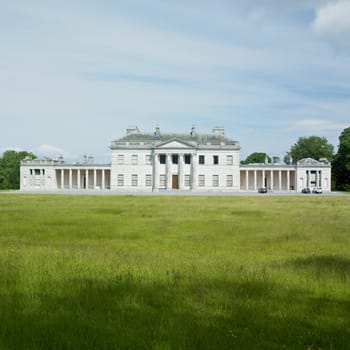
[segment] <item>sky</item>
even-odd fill
[[[350,126],[350,0],[129,0],[59,0],[0,0],[0,154],[8,149],[31,151],[37,155],[55,158],[62,154],[67,161],[80,161],[85,153],[92,154],[98,162],[110,162],[110,141],[124,136],[129,125],[137,125],[141,132],[152,133],[158,124],[163,133],[189,132],[194,124],[198,133],[210,133],[214,126],[225,126],[225,135],[240,142],[242,160],[253,152],[263,152],[282,158],[299,137],[316,136],[326,137],[337,151],[339,135],[343,129]]]

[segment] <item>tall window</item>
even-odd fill
[[[226,160],[227,165],[233,165],[233,156],[231,155],[227,155]]]
[[[191,164],[191,155],[189,154],[185,154],[184,157],[185,164]]]
[[[160,154],[159,156],[159,160],[160,164],[166,164],[166,155],[164,154]]]
[[[202,175],[202,174],[198,176],[198,186],[200,187],[204,187],[205,185],[205,175]]]
[[[151,154],[147,154],[145,159],[145,163],[148,165],[152,164],[152,158]]]
[[[199,155],[199,164],[205,164],[205,156],[203,155]]]
[[[212,178],[212,186],[214,187],[218,187],[219,185],[219,176],[217,175],[213,175]]]
[[[132,181],[131,185],[134,187],[138,186],[138,175],[136,174],[132,174],[132,177],[131,181],[132,179],[131,183]]]
[[[174,164],[178,164],[178,154],[172,154],[172,163]]]
[[[124,174],[118,174],[117,177],[117,186],[124,186]]]
[[[151,174],[146,174],[145,179],[145,184],[147,187],[151,187],[152,185],[152,178]]]
[[[226,178],[226,186],[229,187],[233,187],[233,176],[231,175],[227,175]]]
[[[138,163],[138,155],[132,155],[132,165],[137,165]]]
[[[213,158],[213,163],[214,165],[218,165],[219,163],[219,156],[218,155],[214,155]]]
[[[190,176],[189,174],[185,174],[184,179],[184,185],[185,187],[189,187],[190,185]]]
[[[160,177],[160,187],[165,187],[166,183],[166,176],[165,174],[161,174]]]
[[[122,154],[118,154],[117,157],[117,164],[120,165],[124,164],[124,155]]]

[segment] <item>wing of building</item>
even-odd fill
[[[222,127],[215,127],[210,134],[198,134],[194,126],[188,134],[162,134],[158,126],[153,133],[141,133],[137,127],[129,127],[125,136],[111,142],[111,164],[95,164],[91,156],[86,156],[82,163],[65,163],[63,159],[54,160],[46,158],[40,159],[26,159],[21,162],[20,177],[21,191],[54,191],[71,190],[82,191],[90,190],[99,191],[104,190],[120,192],[197,191],[223,191],[227,192],[248,191],[255,191],[262,187],[272,191],[300,191],[304,188],[320,187],[324,191],[330,191],[331,177],[331,164],[326,161],[321,162],[309,158],[299,161],[296,165],[274,164],[256,164],[240,165],[240,146],[238,142],[226,137]]]

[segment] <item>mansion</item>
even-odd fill
[[[310,158],[302,159],[294,165],[264,163],[240,165],[240,143],[225,136],[224,128],[215,126],[210,134],[197,133],[194,126],[188,134],[162,134],[158,126],[153,133],[141,133],[137,127],[133,126],[128,128],[125,136],[111,142],[111,162],[107,164],[95,164],[92,156],[86,156],[82,163],[66,163],[61,156],[56,160],[46,158],[38,159],[26,159],[21,162],[20,175],[20,190],[25,191],[61,191],[65,190],[80,191],[88,191],[141,192],[181,191],[206,192],[210,191],[223,192],[255,191],[264,186],[270,191],[295,191],[299,192],[306,187],[321,187],[324,192],[330,191],[331,185],[331,164],[326,161],[318,161]]]

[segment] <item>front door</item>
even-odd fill
[[[172,175],[172,189],[176,189],[180,188],[178,186],[178,175]]]

